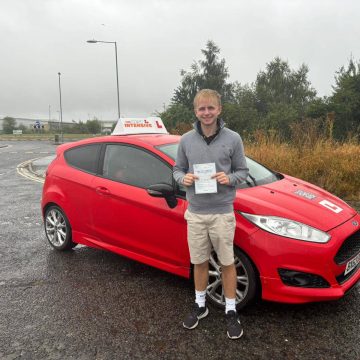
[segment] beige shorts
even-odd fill
[[[196,214],[186,210],[184,217],[187,221],[188,244],[190,253],[191,262],[194,264],[199,264],[203,263],[209,259],[212,247],[213,247],[221,264],[227,266],[234,263],[234,258],[233,243],[236,223],[234,213],[218,214]]]

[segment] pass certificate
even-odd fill
[[[195,182],[195,194],[217,193],[217,183],[216,179],[210,178],[215,175],[216,171],[215,163],[205,163],[203,164],[194,164],[193,167],[194,171],[194,175],[198,176],[198,178]]]

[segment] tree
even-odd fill
[[[235,131],[242,133],[243,131],[250,132],[256,129],[260,126],[261,118],[260,114],[257,109],[257,99],[254,86],[253,84],[249,85],[242,85],[236,82],[234,84],[234,90],[233,94],[234,98],[234,104],[224,104],[223,109],[222,115],[226,121],[228,127]]]
[[[233,100],[233,84],[225,82],[229,76],[228,70],[225,64],[225,59],[218,60],[218,56],[220,53],[220,49],[213,41],[208,41],[207,44],[206,49],[201,50],[206,59],[199,61],[200,67],[203,70],[201,79],[200,88],[204,89],[204,88],[216,90],[218,92],[222,95],[222,100],[224,103]]]
[[[222,96],[222,102],[230,102],[233,98],[233,84],[227,83],[227,79],[229,76],[227,67],[225,65],[225,59],[219,59],[220,49],[214,42],[209,40],[206,45],[206,48],[201,50],[202,54],[204,55],[204,59],[193,63],[191,66],[191,71],[189,72],[181,70],[181,77],[182,75],[181,85],[174,91],[174,95],[171,101],[175,104],[182,104],[190,110],[193,108],[193,99],[198,91],[205,88],[209,88],[218,91]]]
[[[351,59],[347,67],[342,66],[336,73],[335,79],[336,84],[333,88],[333,94],[330,99],[329,109],[335,111],[334,135],[338,138],[344,138],[347,136],[358,133],[360,129],[360,61],[356,63]]]
[[[80,120],[79,122],[73,122],[73,124],[66,130],[69,131],[70,133],[79,134],[85,134],[89,132],[88,127],[87,129],[87,124]]]
[[[193,100],[200,87],[201,80],[200,79],[199,68],[197,63],[193,63],[191,67],[193,72],[187,72],[181,69],[181,75],[183,78],[181,81],[181,85],[175,90],[174,95],[172,99],[172,104],[185,106],[189,110],[193,108]]]
[[[308,107],[307,109],[306,116],[314,119],[321,118],[326,118],[327,114],[329,111],[329,98],[325,96],[326,97],[320,98],[316,98],[311,102],[310,102]]]
[[[23,135],[24,134],[29,132],[29,130],[25,125],[21,124],[17,127],[17,129],[22,131]]]
[[[303,63],[297,71],[291,70],[288,62],[276,57],[275,59],[266,65],[266,71],[260,71],[257,77],[255,85],[258,102],[259,111],[266,113],[269,111],[272,104],[287,104],[293,106],[300,116],[304,116],[307,105],[315,98],[316,92],[307,79],[308,67]]]
[[[16,129],[16,120],[14,118],[6,116],[3,120],[3,132],[6,134],[11,134],[14,132],[12,131]]]
[[[167,129],[175,129],[179,123],[183,123],[187,124],[195,122],[195,116],[193,110],[190,110],[185,106],[181,104],[172,104],[164,111],[157,114],[163,121]]]
[[[289,136],[289,124],[304,117],[309,105],[315,98],[316,92],[307,79],[308,71],[308,67],[303,63],[297,71],[292,70],[287,61],[283,61],[278,56],[274,60],[267,64],[265,71],[260,71],[256,78],[255,87],[255,93],[257,101],[257,109],[262,117],[263,126],[274,129],[279,129],[283,135]]]
[[[97,134],[101,132],[101,124],[98,119],[94,118],[93,120],[87,120],[86,125],[88,132],[92,134]]]
[[[309,68],[303,63],[297,70],[292,70],[287,62],[278,57],[266,64],[266,68],[258,73],[255,83],[248,85],[227,82],[229,75],[224,59],[220,59],[220,49],[214,42],[208,41],[205,49],[202,49],[203,59],[193,62],[190,71],[181,70],[182,79],[180,85],[174,92],[171,105],[163,112],[159,114],[163,119],[167,126],[171,128],[176,128],[180,122],[185,124],[193,119],[193,100],[196,94],[200,89],[209,88],[216,90],[222,95],[223,109],[222,115],[230,128],[238,132],[251,132],[257,129],[274,130],[283,138],[290,138],[292,123],[301,121],[307,117],[321,117],[326,119],[328,110],[328,100],[317,98],[315,90],[308,79]]]

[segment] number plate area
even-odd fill
[[[360,261],[360,252],[356,257],[351,260],[346,264],[346,268],[344,274],[345,275],[352,271],[359,263]]]

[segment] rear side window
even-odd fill
[[[152,184],[163,183],[172,184],[172,168],[166,165],[165,163],[155,156],[145,151],[135,147],[115,144],[117,145],[107,145],[106,148],[103,167],[103,176],[107,178],[141,188],[146,188]]]
[[[90,144],[92,145],[87,145],[76,147],[66,151],[64,155],[66,161],[69,165],[84,171],[95,174],[97,173],[97,169],[100,149],[102,144]]]

